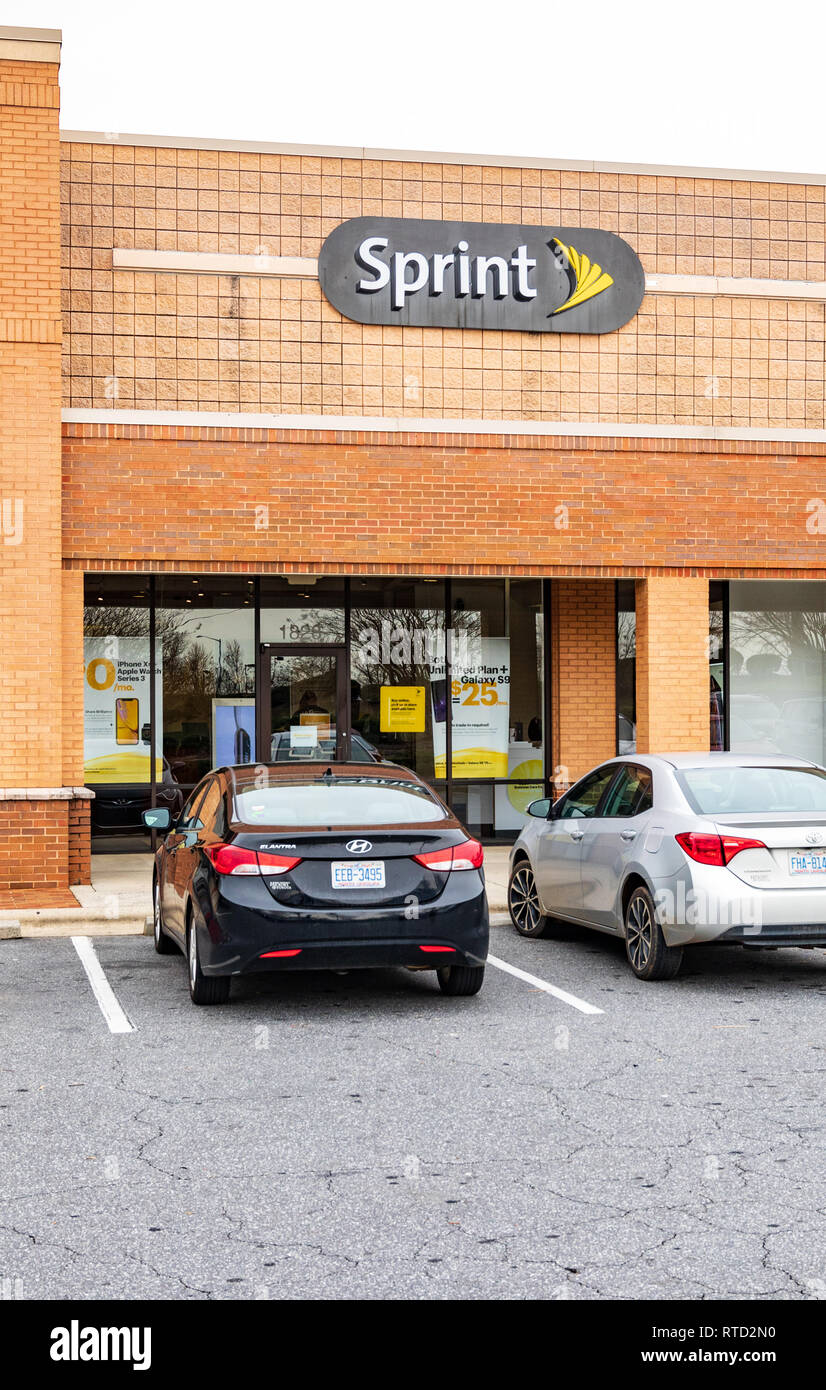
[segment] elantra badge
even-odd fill
[[[372,851],[372,843],[366,840],[360,839],[355,839],[348,842],[345,847],[348,852],[355,854],[364,854]]]

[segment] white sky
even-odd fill
[[[823,144],[823,72],[826,6],[801,0],[682,0],[583,0],[558,4],[551,0],[305,0],[239,0],[226,4],[149,0],[128,4],[99,0],[15,0],[4,17],[10,25],[63,29],[62,120],[63,128],[295,142],[814,172],[826,172]]]

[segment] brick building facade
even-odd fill
[[[826,177],[589,165],[564,162],[59,133],[59,34],[0,29],[0,327],[2,734],[0,889],[43,894],[88,879],[90,806],[107,803],[107,781],[90,776],[90,716],[83,690],[94,642],[143,643],[159,685],[117,704],[117,738],[147,750],[151,798],[169,778],[185,792],[216,755],[220,711],[255,707],[261,732],[262,644],[329,628],[344,653],[350,696],[338,720],[435,780],[480,832],[507,838],[537,781],[558,787],[624,747],[618,712],[640,751],[709,747],[716,697],[726,705],[722,737],[733,747],[791,737],[787,693],[801,695],[816,746],[825,643],[823,462],[826,421]],[[628,241],[644,265],[642,308],[618,332],[569,334],[356,324],[323,296],[316,265],[323,241],[340,222],[363,216],[604,229]],[[498,773],[435,772],[440,737],[457,753],[456,711],[444,717],[436,688],[441,665],[405,664],[398,681],[429,684],[426,727],[413,751],[370,711],[389,675],[359,671],[351,646],[365,614],[383,611],[401,626],[470,632],[507,672],[513,698]],[[619,644],[617,582],[634,585],[635,643],[631,656]],[[636,697],[620,710],[620,665],[632,660]],[[779,612],[796,614],[787,637],[763,638]]]

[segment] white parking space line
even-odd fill
[[[604,1014],[603,1010],[559,988],[492,955],[488,955],[487,962],[497,968],[515,977],[532,986],[549,994],[586,1015],[597,1015]]]
[[[86,937],[72,937],[71,939],[89,980],[92,990],[109,1028],[113,1034],[122,1034],[134,1031],[134,1027],[123,1010],[106,976],[98,958],[92,941]]]

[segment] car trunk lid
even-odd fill
[[[449,847],[465,838],[454,831],[405,828],[399,831],[385,830],[360,833],[340,830],[302,835],[246,834],[235,839],[236,844],[254,849],[262,855],[263,879],[274,899],[291,906],[315,906],[326,908],[406,907],[433,901],[443,892],[449,874],[418,863],[413,856]],[[335,886],[332,866],[337,864],[348,866],[382,866],[375,878],[384,877],[383,886],[373,882],[368,886]],[[295,867],[282,874],[267,874],[266,855],[299,860]]]
[[[776,888],[785,887],[810,888],[814,886],[826,888],[826,817],[821,814],[791,813],[785,814],[741,814],[728,820],[715,820],[715,830],[725,839],[753,839],[761,842],[765,849],[746,848],[735,854],[728,864],[729,870],[744,882],[756,887]]]

